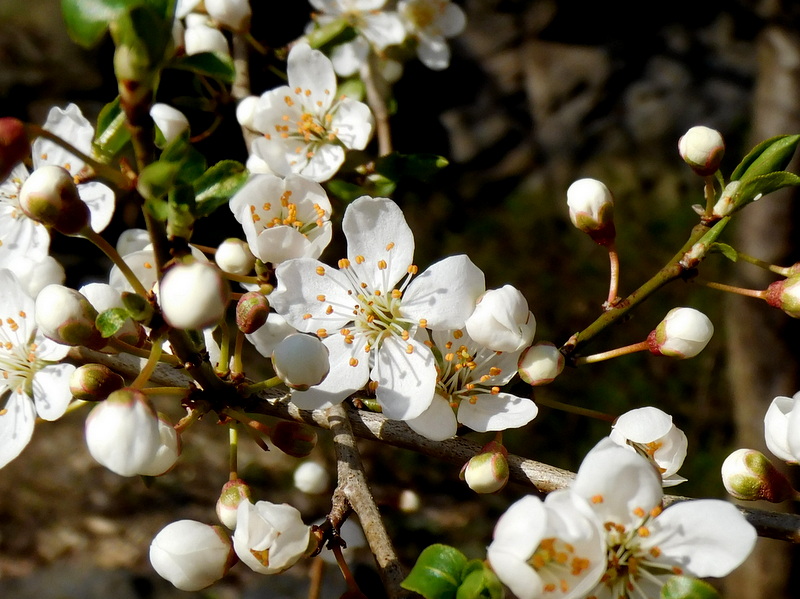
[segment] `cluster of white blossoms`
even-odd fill
[[[532,496],[525,497],[512,505],[498,521],[488,553],[489,562],[499,577],[519,599],[553,598],[568,599],[576,598],[619,599],[660,596],[660,590],[670,576],[681,574],[700,577],[723,577],[745,561],[756,540],[756,531],[733,504],[719,500],[685,501],[662,510],[662,480],[648,460],[621,447],[609,439],[603,439],[587,454],[571,487],[551,493],[544,501]]]

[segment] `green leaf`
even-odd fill
[[[733,262],[738,262],[738,253],[732,246],[725,244],[716,242],[711,245],[710,251],[715,251],[722,254],[728,259]]]
[[[103,338],[109,338],[118,332],[124,325],[129,316],[127,310],[123,308],[111,308],[99,314],[96,318],[96,326]]]
[[[123,305],[132,319],[138,322],[148,324],[153,315],[154,311],[153,307],[147,299],[133,292],[122,292],[121,297]]]
[[[142,196],[148,200],[162,199],[166,196],[168,192],[173,186],[178,178],[181,165],[179,163],[159,160],[148,165],[141,171],[137,183],[137,189]]]
[[[318,49],[328,44],[332,45],[336,45],[347,42],[356,37],[356,31],[349,25],[347,18],[341,18],[314,29],[305,36],[306,40],[312,48]]]
[[[199,75],[216,79],[228,84],[232,84],[235,77],[235,70],[232,58],[211,52],[203,52],[198,54],[182,56],[171,61],[165,66],[168,68],[183,70],[192,72]]]
[[[126,145],[130,140],[130,131],[126,125],[126,117],[121,108],[119,95],[114,100],[103,107],[98,117],[96,133],[93,145],[97,152],[109,159],[115,157]]]
[[[117,19],[121,14],[132,6],[144,0],[62,0],[62,13],[69,35],[73,41],[85,48],[91,48],[95,46],[101,41],[111,22]]]
[[[776,171],[780,171],[786,168],[791,159],[800,140],[800,135],[781,135],[766,140],[757,145],[742,161],[735,169],[731,176],[730,181],[743,180]]]
[[[329,192],[348,203],[363,195],[368,195],[367,190],[360,186],[351,183],[336,179],[334,179],[327,182],[326,186]]]
[[[249,174],[245,166],[235,160],[225,160],[213,165],[194,181],[194,187],[197,206],[196,217],[208,216],[221,206],[227,203],[230,199],[248,180]]]
[[[502,584],[494,572],[490,569],[486,563],[480,560],[472,560],[467,565],[462,574],[463,580],[457,591],[456,599],[502,599],[504,596],[504,589]]]
[[[800,186],[800,177],[792,173],[780,171],[757,176],[753,178],[748,177],[742,180],[741,184],[731,198],[732,203],[736,209],[740,209],[747,204],[757,200],[763,196],[783,188],[793,186]]]
[[[703,581],[686,576],[673,576],[667,580],[667,583],[662,587],[660,595],[661,599],[720,599],[720,594],[710,585]]]
[[[393,181],[399,181],[406,178],[414,179],[425,182],[429,180],[437,173],[449,164],[444,157],[433,154],[402,154],[395,152],[379,158],[376,162],[375,171]]]
[[[177,180],[183,183],[190,184],[202,175],[206,168],[206,162],[204,156],[198,151],[194,147],[189,140],[189,132],[184,132],[173,140],[164,148],[158,161],[172,163],[180,166]]]
[[[462,573],[467,563],[467,558],[459,550],[446,545],[436,544],[430,546],[423,550],[407,578],[400,584],[403,588],[417,593],[428,599],[455,599],[461,582]]]

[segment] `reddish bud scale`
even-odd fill
[[[237,304],[236,313],[236,319],[237,327],[244,333],[249,334],[254,332],[264,325],[267,319],[269,313],[270,307],[268,300],[263,294],[257,291],[254,291],[243,294]]]
[[[30,154],[30,141],[25,130],[24,124],[18,119],[11,117],[0,118],[0,181],[8,177],[14,167],[23,160]]]

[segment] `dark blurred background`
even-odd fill
[[[416,260],[421,269],[444,255],[466,252],[485,273],[489,288],[511,283],[523,291],[538,321],[537,339],[561,343],[597,318],[609,287],[606,253],[569,224],[565,190],[574,179],[589,176],[603,180],[615,195],[623,296],[638,287],[680,247],[697,219],[691,204],[703,203],[703,184],[677,156],[677,139],[691,126],[701,124],[720,129],[728,144],[722,172],[728,174],[752,145],[770,136],[800,131],[800,4],[787,0],[755,0],[589,3],[573,0],[464,0],[468,30],[452,42],[451,68],[437,73],[412,60],[394,90],[398,111],[392,118],[394,148],[403,153],[430,152],[448,157],[451,164],[429,183],[402,183],[395,193],[416,235]],[[150,572],[145,551],[154,532],[180,516],[212,521],[215,493],[226,478],[225,431],[206,421],[187,436],[181,465],[149,486],[108,473],[88,458],[81,439],[81,414],[39,428],[28,451],[0,473],[0,586],[16,597],[167,597],[171,591]],[[738,447],[764,448],[762,418],[772,397],[798,391],[798,323],[760,301],[729,297],[691,283],[675,282],[633,312],[630,319],[594,340],[585,350],[592,353],[641,341],[672,306],[688,305],[706,312],[716,325],[715,337],[700,357],[681,362],[639,354],[566,372],[552,385],[535,389],[533,398],[557,400],[615,415],[651,404],[671,413],[690,439],[689,454],[682,472],[690,481],[670,491],[689,496],[724,497],[718,470],[726,454]],[[80,50],[64,34],[57,0],[0,0],[0,105],[2,113],[42,123],[50,106],[76,102],[90,118],[115,95],[110,41],[91,51]],[[497,516],[527,489],[512,484],[499,495],[475,497],[458,478],[458,468],[413,454],[363,443],[373,482],[406,565],[432,541],[454,544],[473,557],[481,557]],[[607,424],[543,407],[536,421],[505,436],[511,452],[573,470],[593,443],[608,432]],[[798,219],[791,193],[776,193],[744,211],[722,241],[767,261],[787,265],[800,259],[795,230]],[[800,583],[789,545],[762,539],[753,558],[724,584],[726,598],[795,597]],[[329,509],[328,498],[300,496],[289,484],[296,461],[255,448],[243,456],[258,499],[296,502],[309,522]],[[304,1],[278,3],[254,1],[254,36],[264,43],[282,46],[301,32],[311,9]],[[227,581],[196,597],[305,597],[306,584],[302,567],[274,580],[250,577],[238,567]],[[65,260],[71,282],[103,279],[107,265],[84,245],[56,238],[52,251]],[[762,289],[776,278],[752,266],[729,263],[717,254],[702,264],[701,278]],[[218,129],[198,145],[211,161],[247,157],[235,123]],[[197,226],[197,242],[210,245],[238,232],[228,213]],[[163,83],[159,98],[196,112],[198,107],[174,79]],[[252,91],[257,94],[278,83],[266,65],[253,62]],[[395,505],[402,489],[417,490],[423,505],[415,514],[400,513]],[[109,239],[137,221],[124,209],[108,232]],[[324,435],[314,459],[331,464],[330,442]],[[340,234],[322,258],[337,259],[345,248]],[[214,109],[230,118],[235,104],[224,101]],[[513,390],[524,396],[531,388],[519,383]],[[197,113],[193,122],[210,122],[209,116]]]

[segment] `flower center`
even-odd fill
[[[404,12],[408,19],[415,24],[417,28],[423,30],[427,29],[433,25],[439,15],[443,13],[446,3],[441,1],[431,0],[410,2],[406,7]]]
[[[262,230],[280,226],[288,226],[294,228],[304,235],[307,235],[316,229],[321,229],[327,216],[326,211],[316,203],[311,207],[313,215],[309,211],[306,204],[305,214],[300,214],[304,207],[289,201],[293,193],[291,190],[286,190],[281,196],[277,206],[270,202],[265,202],[262,206],[263,213],[260,213],[255,205],[250,205],[251,218],[253,223]],[[311,216],[314,220],[303,220]]]
[[[8,317],[0,321],[0,372],[6,387],[17,393],[25,393],[31,396],[33,375],[45,364],[37,357],[37,345],[32,341],[20,342],[20,326],[14,317]],[[26,314],[20,310],[19,317],[27,318]]]
[[[437,391],[450,402],[452,407],[456,408],[462,400],[467,398],[472,403],[477,402],[477,394],[484,393],[499,394],[499,387],[490,385],[490,380],[502,373],[501,369],[492,365],[499,353],[482,349],[476,351],[463,344],[457,347],[453,340],[448,340],[437,354]],[[453,339],[457,341],[463,337],[463,331],[458,330],[453,332]]]
[[[570,589],[570,582],[581,576],[583,572],[589,568],[591,564],[590,560],[577,554],[574,546],[557,538],[547,538],[542,540],[530,559],[529,563],[537,572],[542,580],[544,593],[553,593],[557,591],[567,593]]]

